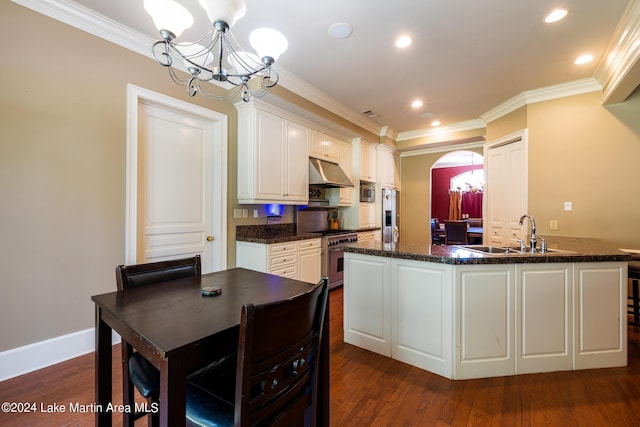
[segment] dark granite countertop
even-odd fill
[[[465,249],[454,245],[435,245],[399,243],[395,244],[376,241],[360,242],[344,246],[344,251],[369,255],[423,261],[448,264],[499,264],[524,263],[594,262],[617,261],[629,261],[631,256],[596,239],[586,238],[544,236],[551,251],[544,253],[521,253],[513,250],[510,254],[487,254]]]
[[[305,233],[297,234],[295,224],[287,224],[258,225],[240,226],[236,226],[236,241],[240,241],[264,244],[271,244],[284,243],[294,241],[320,238],[323,236],[318,233]]]

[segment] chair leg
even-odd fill
[[[148,426],[151,427],[159,427],[160,423],[159,422],[159,411],[153,412],[153,411],[148,413]],[[149,401],[149,405],[151,405],[152,401],[150,399]]]
[[[134,386],[130,378],[129,371],[128,362],[133,352],[132,346],[122,340],[121,346],[122,354],[122,378],[123,400],[123,404],[126,407],[132,408],[131,411],[124,411],[123,416],[123,427],[133,427],[135,423],[134,408],[135,407],[134,392]]]

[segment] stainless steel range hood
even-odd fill
[[[338,187],[342,188],[354,186],[345,173],[338,164],[315,158],[310,158],[309,171],[309,185],[311,185],[328,188],[333,188]]]

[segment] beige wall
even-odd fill
[[[92,327],[94,323],[94,307],[90,299],[92,295],[115,290],[114,267],[124,262],[125,212],[126,86],[132,84],[223,113],[228,116],[227,266],[235,267],[235,227],[239,224],[265,224],[264,206],[238,205],[236,193],[237,171],[237,113],[233,104],[213,101],[203,97],[188,98],[184,88],[173,83],[164,68],[153,60],[51,19],[11,2],[0,4],[0,24],[9,38],[0,58],[0,197],[0,326],[0,352]],[[233,219],[233,208],[248,208],[249,219]],[[294,207],[285,207],[281,223],[294,221]],[[314,113],[330,118],[331,114],[315,106]],[[282,91],[293,102],[301,103],[300,97]],[[260,210],[260,219],[252,218],[254,207]],[[349,125],[356,132],[363,132],[356,127]],[[340,125],[347,126],[341,117]]]
[[[626,102],[603,108],[600,100],[601,94],[597,92],[528,105],[527,126],[529,130],[529,211],[536,219],[539,232],[552,235],[595,237],[621,247],[640,248],[640,197],[634,187],[639,182],[640,134],[640,91],[636,91]],[[549,220],[558,220],[558,231],[549,231]],[[572,201],[573,211],[564,211],[564,201]]]

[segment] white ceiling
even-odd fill
[[[523,92],[592,77],[606,57],[606,49],[629,0],[326,0],[320,1],[286,0],[246,0],[247,14],[231,29],[240,44],[249,48],[248,33],[256,27],[267,26],[281,31],[288,39],[289,47],[275,65],[285,71],[280,83],[286,88],[288,75],[293,75],[330,97],[358,112],[370,110],[379,115],[371,120],[381,126],[388,126],[399,133],[429,128],[433,117],[448,125],[476,119],[496,106]],[[151,19],[143,9],[143,0],[74,0],[79,4],[153,39],[160,39]],[[206,33],[209,23],[197,0],[177,0],[193,13],[195,24],[177,40],[194,41]],[[354,27],[352,37],[336,40],[328,35],[329,25],[346,21]],[[544,24],[543,16],[559,5],[572,10],[566,20],[553,24]],[[415,40],[409,48],[401,51],[394,47],[395,38],[405,32]],[[596,58],[590,64],[579,66],[572,64],[576,56],[589,52]],[[423,99],[424,107],[414,112],[409,105],[413,99]]]

